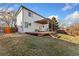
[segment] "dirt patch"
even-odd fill
[[[28,36],[27,34],[23,34],[15,33],[12,33],[8,34],[2,34],[0,35],[0,39],[10,37],[17,37]]]

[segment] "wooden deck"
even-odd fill
[[[47,32],[25,32],[28,34],[37,35],[41,36],[39,35],[44,35],[55,34],[55,32],[49,31]]]

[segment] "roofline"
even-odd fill
[[[21,5],[18,11],[19,11],[21,7],[32,12],[37,15],[43,18],[45,18],[45,17],[31,10],[27,8],[22,5]]]
[[[18,13],[18,12],[21,8],[21,5],[16,12],[15,15],[16,17]]]

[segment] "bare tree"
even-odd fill
[[[9,24],[9,19],[12,19],[13,22],[15,17],[13,13],[13,12],[8,10],[10,7],[14,5],[15,4],[1,4],[0,6],[4,5],[3,6],[5,7],[0,10],[3,12],[3,21],[5,21],[8,26]]]

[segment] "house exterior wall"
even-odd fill
[[[23,22],[22,17],[22,9],[18,14],[16,18],[17,20],[16,19],[16,24],[18,28],[18,32],[22,32],[22,20]]]
[[[44,18],[37,15],[32,12],[25,9],[23,9],[23,26],[24,32],[35,32],[35,30],[39,29],[40,26],[42,26],[42,24],[35,23],[35,21],[43,19]],[[27,28],[25,28],[25,22],[32,23],[30,24],[32,25]],[[31,12],[32,16],[30,18],[28,15],[29,12]]]
[[[21,33],[30,32],[35,32],[37,30],[43,31],[47,31],[48,25],[49,24],[42,24],[36,23],[34,22],[42,19],[44,19],[44,18],[28,10],[24,8],[23,7],[17,16],[17,23],[16,21],[18,28],[18,32],[23,32]],[[32,24],[27,27],[25,27],[25,22],[30,23]],[[31,17],[27,14],[30,12],[31,12],[32,16]],[[41,26],[41,30],[40,28]],[[43,26],[44,26],[44,27],[43,28]]]

